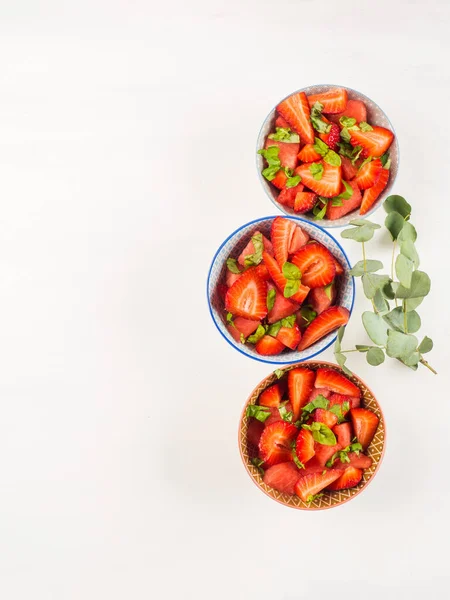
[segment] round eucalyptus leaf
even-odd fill
[[[388,338],[387,329],[388,329],[386,323],[381,316],[369,311],[367,311],[362,314],[362,321],[368,335],[373,342],[378,345],[384,346],[386,343]]]
[[[425,297],[419,297],[417,298],[405,299],[404,302],[407,313],[414,310],[423,302],[424,298]]]
[[[377,347],[374,347],[370,348],[366,355],[366,359],[369,364],[373,366],[377,366],[383,363],[385,359],[385,355],[382,349]]]
[[[395,212],[391,212],[386,216],[385,223],[386,228],[388,229],[391,235],[393,240],[396,240],[403,227],[405,222],[402,216],[398,213],[394,211]]]
[[[420,261],[419,256],[412,240],[406,239],[400,243],[400,250],[401,254],[413,262],[415,268],[418,268]]]
[[[411,278],[410,287],[408,288],[401,284],[398,288],[396,294],[396,298],[417,298],[426,296],[430,292],[431,282],[429,276],[425,272],[421,271],[414,271]]]
[[[431,351],[433,347],[433,342],[430,337],[425,336],[418,348],[419,352],[423,354]]]
[[[403,227],[401,231],[398,236],[399,243],[400,242],[404,242],[405,240],[409,240],[413,242],[415,242],[417,238],[417,233],[415,227],[409,222],[405,222]]]
[[[395,266],[396,273],[399,280],[402,286],[409,288],[411,283],[411,279],[414,267],[414,263],[402,254],[399,254],[396,259]]]
[[[414,335],[404,333],[394,330],[389,330],[386,348],[386,352],[388,356],[404,360],[414,352],[416,351],[418,340]]]
[[[362,218],[360,219],[355,219],[350,221],[350,224],[357,226],[368,226],[374,229],[379,229],[382,227],[378,224],[374,223],[371,221],[367,219]]]
[[[389,275],[381,275],[369,273],[362,276],[363,289],[365,294],[367,298],[372,299],[376,293],[377,289],[383,288],[390,280]]]
[[[410,204],[401,196],[397,195],[391,195],[384,201],[383,206],[386,212],[389,213],[394,211],[398,213],[405,219],[409,217],[412,209]]]
[[[378,312],[383,314],[388,311],[390,310],[389,304],[385,298],[381,289],[382,288],[380,288],[376,290],[376,291],[373,298],[374,305],[376,309]]]
[[[341,237],[348,239],[352,239],[358,242],[364,242],[368,241],[373,238],[374,233],[374,229],[368,225],[364,225],[360,227],[356,227],[349,229],[347,229],[341,232]]]
[[[398,331],[405,332],[404,327],[404,320],[405,318],[402,307],[396,307],[391,311],[387,314],[382,317],[388,324],[392,328]],[[406,313],[407,331],[409,333],[415,333],[420,329],[421,325],[421,320],[419,314],[413,310]]]
[[[356,263],[350,271],[350,274],[356,277],[361,276],[366,272],[370,272],[369,273],[377,271],[383,268],[383,263],[377,260],[367,260],[365,261],[361,260]]]

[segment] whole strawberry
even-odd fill
[[[337,142],[341,141],[340,140],[340,129],[338,125],[336,124],[332,124],[330,131],[328,134],[326,142],[330,149],[335,150]]]

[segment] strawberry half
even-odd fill
[[[295,223],[287,218],[281,217],[276,217],[272,223],[271,230],[271,237],[275,258],[281,269],[288,259],[289,249],[295,230]]]
[[[367,122],[367,110],[365,105],[363,101],[358,100],[354,100],[348,99],[346,108],[343,112],[330,115],[330,120],[338,124],[339,124],[339,119],[344,116],[351,118],[355,118],[357,123],[363,122]]]
[[[343,449],[350,445],[351,441],[352,434],[351,423],[345,422],[335,426],[333,430],[337,439],[339,446]]]
[[[335,261],[336,269],[336,276],[342,275],[344,273],[344,269],[340,262],[334,257]]]
[[[378,426],[379,418],[370,410],[362,408],[356,408],[350,410],[350,416],[355,434],[359,443],[361,444],[364,451],[368,447],[374,436]]]
[[[363,215],[367,213],[376,201],[382,192],[386,188],[389,178],[389,170],[383,168],[380,173],[374,185],[370,188],[364,191],[363,197],[360,209],[360,214]]]
[[[320,315],[315,318],[306,329],[300,342],[298,348],[299,351],[304,350],[334,330],[347,323],[349,318],[349,312],[346,308],[339,306],[333,306],[326,310]],[[316,382],[318,387],[327,387],[320,385]]]
[[[265,148],[275,146],[279,148],[278,158],[279,158],[282,167],[286,167],[294,170],[297,165],[297,156],[299,152],[300,147],[300,143],[291,143],[287,142],[277,141],[267,138],[265,144]]]
[[[264,335],[255,345],[255,350],[259,355],[269,356],[276,355],[282,352],[285,347],[283,343],[279,340],[268,335]]]
[[[227,291],[225,302],[226,310],[230,312],[234,315],[243,317],[249,319],[260,320],[267,315],[266,294],[267,296],[267,284],[254,272],[250,271],[246,271]]]
[[[314,439],[312,434],[309,430],[301,429],[298,435],[296,442],[296,453],[298,458],[303,464],[310,460],[315,454],[314,443]]]
[[[279,407],[282,398],[283,392],[282,387],[279,382],[265,389],[260,395],[259,398],[259,405],[263,406],[272,407]]]
[[[314,150],[314,144],[306,144],[301,150],[298,155],[298,160],[305,163],[309,163],[321,160],[322,157]]]
[[[290,208],[294,208],[295,198],[298,191],[303,191],[304,187],[301,183],[295,187],[282,189],[277,198],[278,202]]]
[[[349,130],[351,137],[351,144],[354,146],[360,145],[366,150],[369,156],[375,157],[379,157],[387,151],[391,144],[394,138],[394,134],[388,129],[381,127],[375,126],[372,130],[364,132],[360,130]]]
[[[335,393],[350,396],[361,397],[361,390],[346,377],[336,370],[327,368],[318,368],[315,385],[317,387],[324,387],[329,389]]]
[[[337,142],[341,141],[340,140],[340,129],[338,125],[333,123],[329,132],[324,134],[319,134],[320,138],[328,145],[330,149],[335,150]]]
[[[333,166],[323,161],[319,163],[303,164],[295,169],[295,173],[301,176],[304,185],[321,196],[329,198],[330,197],[336,196],[340,193],[341,185],[341,166]],[[319,164],[323,166],[323,172],[320,180],[315,179],[311,171],[311,164]]]
[[[264,263],[260,263],[259,265],[252,267],[248,268],[246,272],[252,272],[265,282],[267,282],[271,281],[271,278],[267,269],[267,268]]]
[[[291,461],[292,457],[291,450],[291,445],[297,434],[298,430],[296,426],[291,423],[281,420],[266,426],[261,436],[259,443],[259,450],[261,459],[263,459],[266,466],[271,466],[279,463]]]
[[[293,94],[277,106],[277,110],[293,129],[299,133],[301,138],[301,141],[307,143],[314,143],[314,131],[310,119],[310,109],[306,95],[303,91]]]
[[[263,479],[264,483],[280,492],[293,495],[295,490],[295,485],[299,478],[299,471],[293,462],[284,462],[272,466],[265,471]]]
[[[339,113],[345,111],[348,99],[347,90],[343,88],[333,88],[325,92],[308,96],[308,101],[311,108],[316,102],[320,102],[323,106],[323,113],[328,114]]]
[[[288,177],[283,169],[280,169],[276,174],[274,179],[271,182],[274,186],[281,190],[285,189],[285,185],[287,181]]]
[[[313,192],[302,192],[297,193],[295,198],[294,205],[294,211],[300,213],[305,213],[311,211],[315,205],[317,201],[317,195]]]
[[[346,200],[342,200],[342,206],[333,206],[331,201],[327,205],[326,215],[327,219],[333,220],[338,219],[352,211],[356,209],[361,205],[362,199],[361,193],[357,183],[356,184],[354,179],[348,182],[353,190],[352,196]],[[346,191],[344,185],[342,191]]]
[[[297,348],[301,338],[301,332],[296,323],[291,327],[281,327],[276,337],[280,341],[287,347],[293,350]]]
[[[298,368],[288,371],[288,393],[293,409],[293,420],[295,421],[299,418],[301,409],[307,402],[314,386],[315,372],[305,368]]]
[[[298,267],[302,274],[302,284],[312,288],[325,286],[332,282],[335,276],[336,268],[334,258],[330,252],[321,244],[317,242],[307,244],[303,247],[292,257],[291,262]]]
[[[334,462],[333,468],[346,468],[350,466],[355,467],[359,469],[366,469],[370,467],[373,463],[373,459],[364,454],[360,453],[351,452],[347,454],[350,462],[342,463],[339,458]]]
[[[335,491],[354,487],[359,484],[361,480],[364,472],[360,469],[350,466],[343,472],[341,476],[328,486],[327,489],[331,491]]]
[[[276,260],[267,253],[263,252],[263,260],[273,281],[281,293],[284,295],[284,291],[287,281],[283,275],[279,266]],[[305,299],[309,292],[309,288],[301,284],[300,285],[299,290],[294,295],[289,298],[289,301],[294,302],[301,304]]]
[[[357,175],[354,181],[358,186],[359,188],[364,190],[369,188],[374,185],[382,169],[382,164],[380,159],[376,159],[367,163],[362,166]]]
[[[335,481],[342,475],[342,471],[333,469],[328,471],[325,473],[311,473],[299,479],[295,486],[295,493],[303,502],[307,502],[309,497],[319,493],[320,492]]]
[[[336,415],[328,410],[317,408],[314,413],[314,421],[323,423],[329,428],[331,429],[337,424],[338,418]]]

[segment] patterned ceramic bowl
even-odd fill
[[[250,461],[253,457],[247,443],[247,429],[249,419],[246,415],[247,405],[256,403],[262,391],[277,381],[278,377],[274,372],[264,379],[252,392],[244,407],[239,424],[238,440],[241,457],[248,474],[256,485],[269,497],[286,506],[301,510],[322,510],[338,506],[350,500],[362,492],[372,480],[380,467],[384,454],[386,433],[385,420],[380,406],[373,394],[363,381],[356,376],[348,376],[338,366],[331,363],[314,361],[298,365],[286,366],[282,370],[287,371],[298,366],[306,366],[314,371],[321,367],[331,368],[343,374],[359,387],[362,393],[361,400],[361,406],[372,410],[380,419],[376,433],[366,452],[368,456],[372,458],[373,462],[370,468],[364,470],[362,481],[354,488],[339,491],[327,492],[322,496],[317,498],[310,504],[302,501],[299,497],[280,492],[265,484],[259,471]]]
[[[320,84],[299,89],[297,92],[304,92],[308,95],[317,94],[328,90],[333,87],[346,87],[349,99],[361,100],[366,104],[368,115],[368,122],[372,125],[386,127],[395,133],[394,129],[386,114],[376,103],[360,92],[344,86],[338,86],[330,84]],[[390,193],[398,173],[399,161],[399,147],[396,135],[389,150],[391,160],[390,175],[388,185],[368,213],[364,217],[366,218],[378,208]],[[262,172],[264,168],[264,158],[257,153],[256,164],[259,179],[266,193],[278,209],[286,214],[295,216],[299,214],[279,203],[277,199],[279,191],[267,180],[263,177]],[[258,136],[256,150],[263,149],[267,135],[275,128],[276,111],[274,107],[264,121]],[[320,225],[325,228],[342,227],[348,224],[350,220],[360,217],[358,211],[353,211],[340,219],[331,221],[326,219],[320,220]],[[314,221],[314,216],[305,214],[301,216],[307,220]]]
[[[207,296],[211,315],[217,328],[224,338],[237,350],[243,354],[257,360],[274,364],[290,364],[306,360],[320,353],[333,343],[336,338],[336,332],[331,333],[303,351],[286,351],[276,356],[262,356],[255,351],[253,346],[236,342],[229,332],[226,325],[226,313],[223,300],[219,292],[219,284],[225,282],[227,266],[226,261],[229,256],[237,257],[245,247],[253,234],[257,231],[262,232],[265,236],[269,235],[272,222],[276,216],[270,216],[257,219],[240,227],[227,238],[218,249],[212,261],[207,280]],[[314,239],[318,240],[337,258],[344,268],[345,272],[341,277],[336,302],[351,312],[353,307],[355,291],[354,278],[348,273],[351,266],[344,250],[332,235],[313,222],[306,221],[297,217],[289,217],[305,230]]]

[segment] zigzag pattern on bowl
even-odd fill
[[[373,461],[371,467],[365,470],[361,482],[356,487],[341,491],[327,492],[321,497],[317,498],[310,504],[304,502],[297,497],[277,491],[264,483],[261,475],[256,467],[252,464],[248,453],[247,440],[248,417],[244,415],[242,419],[239,434],[240,451],[246,468],[249,474],[254,481],[266,494],[284,505],[303,510],[319,510],[334,507],[357,495],[374,476],[380,465],[384,450],[385,436],[385,423],[378,403],[373,394],[358,377],[344,374],[338,366],[328,363],[312,362],[302,366],[315,370],[320,367],[331,368],[345,375],[361,389],[362,394],[361,401],[361,406],[372,410],[380,419],[376,433],[366,453]],[[262,391],[277,381],[278,377],[273,373],[260,384],[253,392],[246,405],[256,403]],[[288,371],[297,365],[284,367],[283,371]]]
[[[303,88],[296,91],[304,91],[307,95],[318,94],[326,91],[331,87],[343,87],[347,90],[349,99],[356,100],[361,100],[366,104],[368,116],[368,121],[373,125],[382,126],[394,131],[393,127],[385,113],[377,104],[360,92],[344,86],[337,86],[330,84],[323,84]],[[383,201],[389,194],[397,175],[399,162],[399,151],[397,137],[395,137],[389,151],[391,160],[390,175],[389,181],[387,186],[371,209],[365,216],[365,219],[378,208]],[[266,193],[278,209],[288,215],[299,216],[294,210],[281,204],[277,201],[278,191],[261,175],[264,168],[264,160],[262,156],[257,154],[256,162],[260,181]],[[257,143],[257,150],[263,148],[268,134],[275,129],[276,110],[274,108],[266,118],[259,133]],[[320,220],[320,225],[326,228],[339,227],[345,226],[351,220],[359,217],[359,211],[355,211],[339,219],[331,221],[327,219]],[[314,217],[311,215],[301,215],[305,220],[314,221]]]
[[[230,334],[226,325],[226,313],[224,309],[224,303],[218,291],[218,284],[225,281],[226,273],[226,259],[231,256],[237,258],[245,247],[253,234],[259,229],[266,237],[270,234],[271,223],[275,217],[264,217],[243,226],[231,235],[220,248],[212,263],[208,280],[208,296],[213,319],[219,330],[229,343],[238,348],[241,352],[254,359],[275,364],[283,364],[303,361],[321,352],[335,340],[336,336],[334,331],[306,350],[284,352],[280,355],[263,357],[256,352],[253,346],[237,343]],[[313,238],[320,242],[340,261],[342,265],[350,267],[346,254],[331,234],[320,228],[317,224],[306,221],[302,219],[289,217],[304,229]],[[354,294],[354,280],[346,271],[341,277],[338,293],[337,303],[351,311],[353,306]]]

